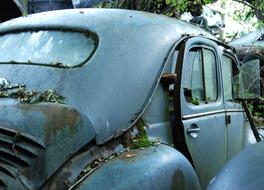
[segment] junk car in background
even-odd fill
[[[264,98],[263,100],[264,92],[264,56],[263,29],[258,30],[248,34],[230,42],[230,45],[234,47],[237,53],[238,58],[241,63],[240,70],[240,74],[243,82],[244,88],[244,93],[246,98],[250,98],[246,101],[250,107],[251,113],[255,122],[257,126],[258,124],[259,129],[263,128],[264,122]],[[260,130],[261,134],[264,130]]]
[[[0,24],[0,173],[0,189],[8,190],[15,189],[148,189],[204,189],[226,162],[248,145],[249,129],[243,108],[235,99],[241,86],[236,86],[237,59],[231,48],[203,30],[190,24],[166,17],[142,12],[110,9],[78,9],[72,10],[55,11],[30,15]]]
[[[24,15],[24,16],[30,14],[49,11],[54,10],[64,9],[83,8],[87,8],[92,7],[102,2],[104,2],[107,0],[3,0],[1,1],[0,12],[1,12],[0,17],[0,22],[3,22],[8,20],[14,18]]]
[[[250,89],[251,92],[255,92],[255,94],[258,94],[262,96],[264,95],[264,40],[264,30],[262,29],[250,33],[237,39],[230,42],[229,45],[230,45],[234,47],[237,53],[238,58],[241,62],[242,64],[241,71],[244,75],[244,81],[245,90]]]

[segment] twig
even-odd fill
[[[253,5],[251,5],[251,4],[241,0],[233,0],[235,1],[243,4],[253,9],[259,11],[264,17],[264,11],[260,9]]]

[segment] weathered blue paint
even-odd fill
[[[14,184],[12,183],[21,184],[19,181],[25,186],[19,186],[14,189],[34,189],[38,188],[66,161],[77,151],[92,140],[95,136],[95,132],[89,120],[84,114],[80,113],[75,109],[68,106],[48,103],[42,103],[44,104],[28,105],[11,105],[1,106],[0,115],[3,115],[0,119],[0,178],[6,184]],[[5,168],[6,172],[3,172],[3,168]],[[20,175],[21,171],[24,175]],[[7,188],[12,189],[12,186]]]
[[[214,37],[202,30],[186,23],[162,16],[142,12],[110,9],[80,9],[78,10],[57,11],[37,14],[12,20],[0,25],[0,35],[23,31],[55,30],[68,32],[75,31],[93,35],[97,42],[97,47],[92,57],[85,62],[74,67],[63,67],[59,65],[40,65],[34,62],[20,63],[0,63],[0,77],[17,84],[24,84],[27,89],[40,92],[50,89],[55,89],[57,93],[65,98],[65,105],[54,103],[45,103],[23,104],[17,100],[10,98],[0,98],[0,127],[4,140],[9,138],[8,146],[0,149],[0,154],[4,155],[0,160],[0,189],[6,185],[8,189],[66,189],[80,184],[79,188],[106,188],[101,185],[113,186],[118,189],[139,188],[138,184],[142,184],[143,189],[157,188],[162,189],[199,189],[196,172],[203,188],[209,180],[226,161],[227,145],[225,116],[227,112],[223,97],[222,79],[220,75],[221,63],[220,58],[224,45],[215,41]],[[186,59],[188,47],[196,43],[214,48],[217,59],[218,83],[219,95],[216,104],[205,104],[199,107],[188,104],[183,96],[184,78],[191,77],[185,73],[189,66]],[[164,143],[171,144],[183,139],[177,148],[189,158],[188,162],[181,153],[168,146],[162,145],[132,152],[137,156],[128,159],[125,152],[107,163],[103,161],[110,156],[115,156],[129,146],[133,133],[130,129],[135,129],[139,118],[145,121],[148,136]],[[159,82],[165,73],[178,75],[171,88]],[[190,138],[187,132],[193,123],[202,128],[197,139]],[[24,146],[28,154],[32,155],[32,159],[23,154],[18,158],[16,154],[16,143],[21,136],[21,150]],[[85,170],[91,166],[95,160],[99,160],[103,165],[91,175]],[[189,162],[193,161],[196,174]],[[108,173],[115,173],[113,177],[109,179]],[[212,168],[207,172],[209,163]],[[187,35],[193,35],[201,37],[191,37]],[[143,181],[144,176],[149,180]],[[145,170],[150,171],[144,175]]]
[[[146,125],[147,125],[146,131],[149,137],[150,138],[154,139],[158,139],[165,143],[172,145],[173,143],[172,131],[172,127],[170,121],[168,110],[169,110],[169,104],[167,100],[168,98],[168,92],[164,92],[162,88],[161,84],[159,84],[154,95],[150,104],[142,116],[143,120],[146,121]]]
[[[196,174],[192,172],[192,167],[186,158],[180,153],[173,148],[165,145],[161,145],[157,147],[152,147],[142,150],[132,150],[123,153],[102,166],[93,173],[81,184],[76,189],[80,190],[97,189],[116,189],[114,190],[135,189],[155,190],[163,189],[196,190],[200,189],[199,183]],[[134,157],[128,158],[126,154],[134,154]]]
[[[186,23],[182,22],[162,16],[155,16],[151,14],[139,12],[131,12],[123,10],[105,10],[85,9],[81,10],[61,11],[55,11],[48,13],[41,13],[13,20],[2,24],[0,28],[0,34],[17,30],[58,29],[85,31],[91,31],[96,33],[99,38],[99,42],[97,50],[91,60],[80,68],[70,69],[57,69],[46,67],[41,67],[30,65],[0,65],[0,76],[17,83],[25,83],[29,89],[39,90],[50,89],[55,89],[61,95],[66,97],[66,103],[74,107],[88,116],[95,128],[97,134],[96,139],[98,143],[103,143],[122,130],[126,130],[131,124],[131,120],[135,119],[144,108],[157,83],[156,79],[161,75],[160,71],[163,69],[164,59],[172,46],[187,30],[195,34],[206,33],[202,30]],[[140,70],[145,72],[138,72]]]
[[[39,30],[54,30],[77,31],[87,33],[93,32],[98,37],[98,46],[92,58],[86,63],[74,68],[59,68],[26,63],[22,64],[4,63],[0,64],[0,76],[14,83],[26,85],[27,89],[38,91],[43,91],[47,89],[56,89],[57,93],[65,97],[65,102],[68,106],[53,104],[44,105],[40,104],[21,106],[28,108],[22,111],[19,102],[7,98],[0,100],[0,105],[7,108],[0,111],[4,125],[3,130],[16,130],[23,135],[27,135],[40,142],[43,147],[40,156],[32,162],[34,167],[29,167],[28,174],[22,175],[24,187],[19,188],[38,188],[42,186],[48,189],[44,182],[60,167],[71,157],[70,162],[79,156],[72,155],[82,147],[90,143],[92,139],[96,139],[96,144],[103,144],[121,134],[132,126],[134,121],[138,118],[147,107],[151,101],[156,89],[159,93],[158,98],[163,96],[161,87],[157,88],[166,63],[166,57],[175,43],[188,31],[192,34],[212,37],[204,31],[189,24],[165,17],[141,12],[121,10],[103,9],[82,9],[78,10],[57,11],[32,15],[12,20],[0,25],[0,35],[13,32]],[[153,126],[159,126],[153,136],[171,144],[171,135],[167,116],[158,123],[157,119],[149,119]],[[72,112],[80,116],[80,124],[72,122],[74,134],[65,126],[64,118]],[[148,109],[149,116],[143,116],[149,118],[151,113],[157,114],[157,108],[166,103],[158,104],[156,100],[154,105]],[[12,180],[8,179],[6,171],[1,183],[10,184]],[[75,177],[80,172],[80,168],[73,172]],[[10,117],[15,111],[17,116]],[[163,135],[158,135],[159,131],[163,131]],[[48,115],[43,114],[45,109]],[[166,130],[161,128],[167,125]],[[55,109],[59,112],[53,114]],[[87,156],[86,163],[90,161]],[[2,168],[6,165],[1,163]],[[8,189],[13,187],[8,185]]]
[[[207,189],[210,190],[249,190],[260,189],[264,186],[264,181],[262,177],[264,168],[263,169],[264,163],[263,155],[264,153],[264,143],[260,142],[247,148],[240,153],[231,160],[228,163],[219,173],[216,177],[213,178]]]

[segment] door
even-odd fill
[[[180,76],[180,80],[179,89],[175,88],[176,99],[181,101],[175,101],[176,105],[176,109],[180,110],[180,114],[176,116],[181,121],[184,132],[185,140],[201,185],[202,189],[205,189],[210,180],[214,177],[221,167],[225,164],[227,156],[227,133],[225,121],[225,114],[223,98],[223,91],[220,79],[220,73],[218,48],[216,43],[200,37],[195,37],[187,41],[180,49],[181,56],[178,56],[176,71],[178,76]]]
[[[247,128],[245,125],[246,123],[246,118],[241,104],[237,101],[235,101],[235,94],[234,77],[239,73],[235,72],[238,71],[236,67],[235,60],[232,56],[227,54],[228,53],[224,53],[222,56],[222,63],[221,61],[222,71],[223,84],[224,94],[224,103],[226,114],[226,118],[227,134],[228,138],[227,139],[228,145],[227,154],[227,158],[230,159],[238,153],[243,149],[245,145]]]

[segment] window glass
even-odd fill
[[[191,84],[192,99],[197,99],[201,101],[203,101],[205,100],[204,91],[203,77],[202,64],[202,56],[201,49],[193,51],[190,51],[190,58],[192,63],[192,67]]]
[[[206,100],[208,101],[212,101],[217,99],[217,89],[216,72],[216,65],[215,56],[212,50],[204,49],[203,52],[204,62],[203,60],[204,66],[205,86],[206,96]]]
[[[217,84],[216,65],[216,61],[214,52],[210,50],[199,47],[195,47],[190,50],[187,56],[186,64],[188,64],[183,74],[185,75],[183,83],[184,85],[184,94],[187,101],[196,105],[199,105],[200,102],[204,102],[213,101],[217,99]]]
[[[241,76],[242,74],[242,79],[244,90],[244,96],[247,98],[255,97],[260,95],[260,60],[258,59],[253,59],[243,64],[244,65],[240,68]]]
[[[244,90],[242,76],[242,72],[240,72],[234,76],[233,78],[233,82],[234,84],[233,83],[234,98],[244,98]]]
[[[17,33],[13,33],[2,35],[0,37],[0,63],[26,63],[35,64],[52,65],[71,66],[75,66],[82,63],[88,59],[93,53],[96,47],[97,43],[94,36],[90,35],[90,36],[79,32],[67,31],[44,31],[29,31]]]
[[[222,73],[223,79],[224,95],[224,99],[227,100],[233,100],[233,69],[232,65],[233,63],[232,59],[224,55],[223,54],[222,61]]]

